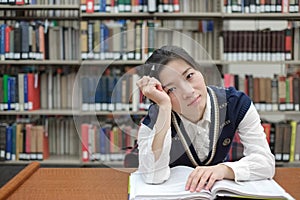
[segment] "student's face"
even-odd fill
[[[184,61],[180,59],[176,59],[167,63],[160,73],[159,78],[161,82],[164,89],[170,97],[172,105],[172,109],[176,112],[183,115],[186,118],[193,122],[196,122],[202,118],[206,106],[207,96],[207,91],[204,79],[201,73],[197,70],[192,67]]]

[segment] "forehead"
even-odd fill
[[[183,72],[187,70],[187,69],[191,67],[190,65],[183,60],[179,59],[175,59],[177,60],[173,60],[169,62],[165,65],[160,73],[160,75],[171,74],[169,73],[176,75],[182,75]]]
[[[192,69],[190,65],[185,62],[185,61],[177,59],[177,60],[170,61],[169,63],[165,65],[159,74],[159,78],[163,85],[173,83],[181,79],[183,74]]]

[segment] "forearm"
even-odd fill
[[[164,147],[164,145],[165,137],[171,125],[171,106],[169,105],[165,105],[167,106],[160,106],[155,126],[154,126],[156,131],[155,134],[152,145],[152,150],[154,154],[155,160],[158,160]]]
[[[226,163],[226,165],[232,168],[235,174],[235,181],[250,180],[255,180],[269,178],[273,178],[275,171],[275,162],[274,155],[271,153],[269,145],[267,142],[263,127],[261,125],[259,115],[256,110],[253,104],[252,104],[249,109],[244,118],[239,125],[238,130],[241,141],[244,147],[244,157],[238,161]]]
[[[238,161],[232,162],[227,162],[223,164],[226,165],[232,169],[235,175],[235,181],[239,181],[256,180],[272,178],[274,176],[275,170],[275,160],[274,160],[272,155],[271,154],[269,158],[264,155],[258,154],[252,154],[251,156],[247,156],[243,158]]]
[[[139,140],[138,138],[139,152],[139,170],[142,174],[143,178],[146,183],[151,183],[158,184],[163,182],[169,178],[170,171],[169,164],[169,156],[171,145],[171,129],[168,130],[165,138],[164,139],[164,147],[159,158],[156,161],[154,154],[152,150],[152,145],[155,133],[155,129],[156,128],[152,129],[142,124],[138,134]]]

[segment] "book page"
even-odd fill
[[[143,181],[141,173],[137,171],[131,174],[130,179],[130,200],[145,199],[150,199],[154,200],[177,199],[179,199],[175,197],[180,197],[180,199],[194,199],[197,197],[196,199],[210,199],[212,194],[208,191],[204,191],[191,193],[190,191],[186,191],[185,188],[186,181],[189,175],[193,170],[193,168],[184,166],[178,166],[171,169],[171,174],[169,179],[165,183],[155,185],[147,184]]]
[[[272,179],[267,179],[269,180],[247,181],[237,183],[233,181],[229,180],[227,180],[217,181],[214,185],[212,189],[212,194],[213,192],[215,198],[217,196],[215,195],[222,196],[246,196],[248,197],[267,198],[292,199],[293,199],[279,184]]]
[[[155,200],[178,199],[214,199],[218,196],[235,197],[255,198],[282,199],[293,199],[278,183],[273,180],[246,181],[237,183],[232,180],[225,180],[217,181],[212,188],[211,192],[206,190],[202,190],[201,192],[196,192],[192,193],[185,190],[185,186],[187,179],[189,175],[193,170],[193,168],[184,166],[178,166],[171,169],[170,178],[164,183],[155,185],[147,184],[143,181],[141,173],[137,171],[131,174],[130,179],[130,200],[147,199]]]

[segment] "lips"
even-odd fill
[[[195,98],[194,99],[192,102],[187,105],[190,106],[197,103],[197,101],[198,103],[201,97],[201,95],[200,95]]]

